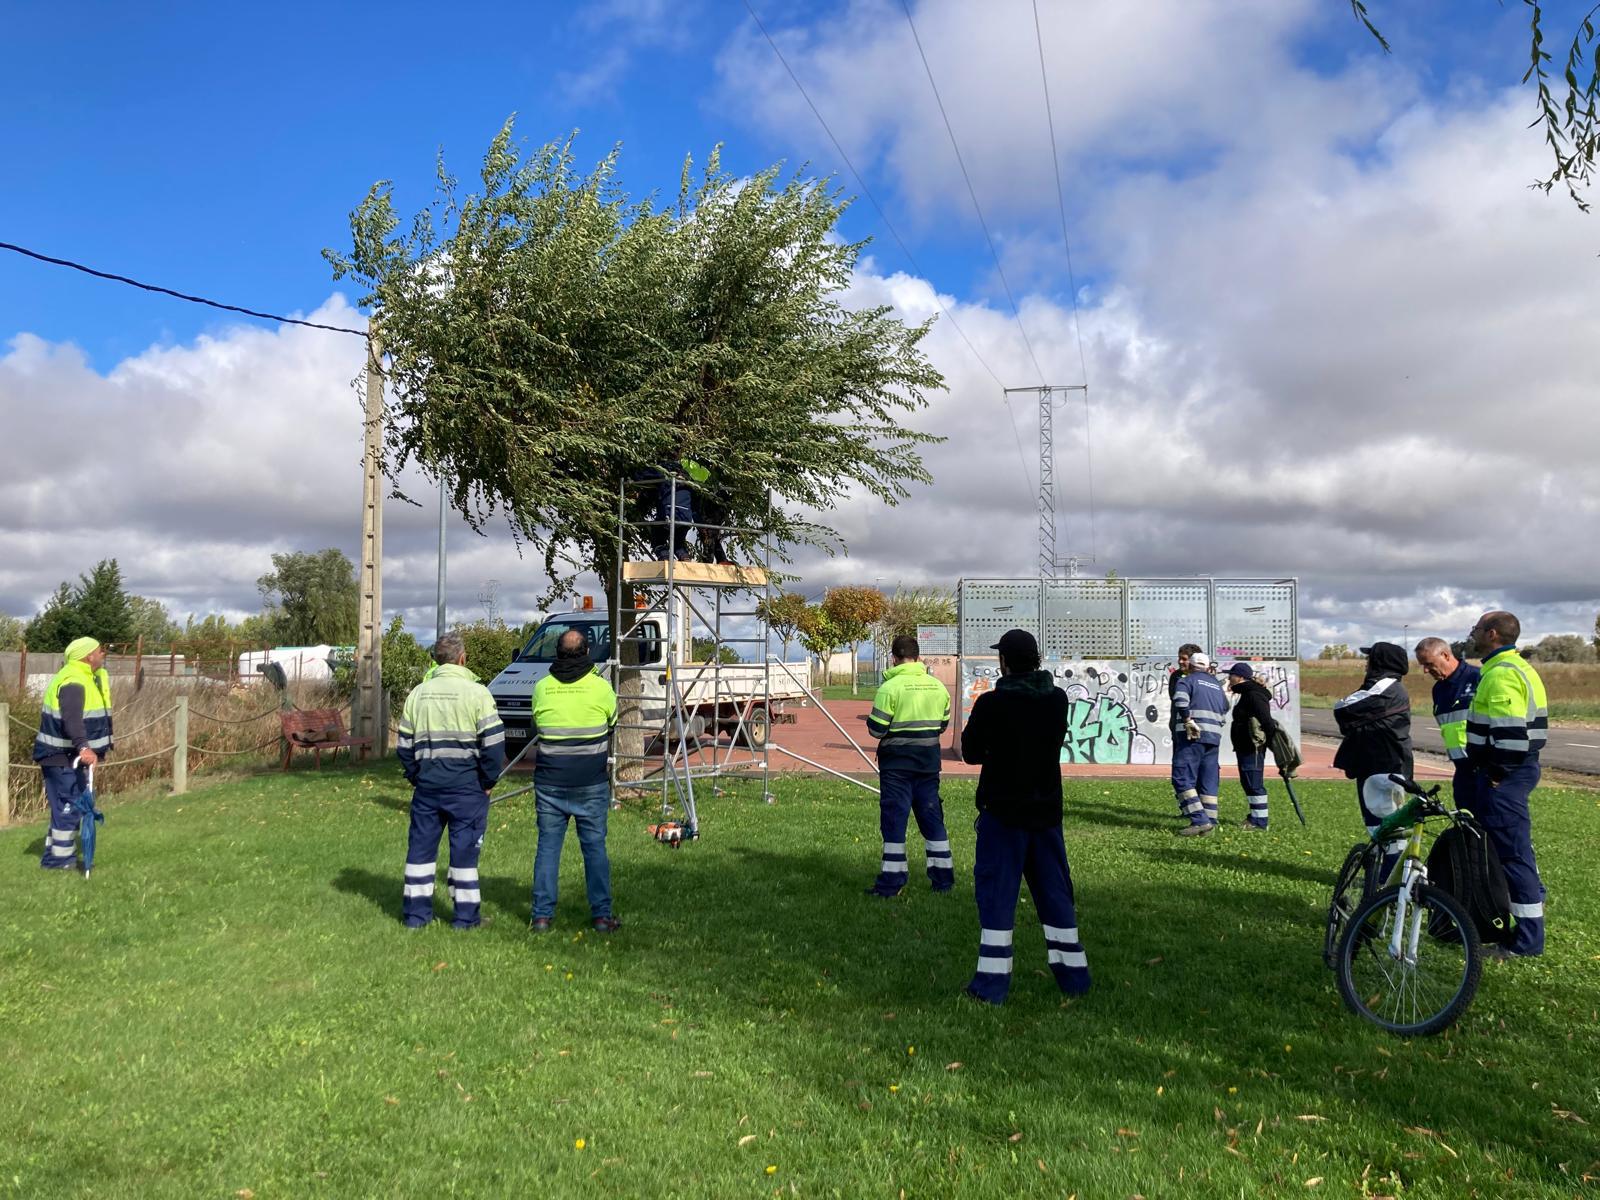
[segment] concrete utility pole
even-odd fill
[[[375,324],[369,333],[364,425],[365,429],[363,523],[360,566],[358,636],[356,683],[356,706],[353,735],[372,738],[375,752],[381,753],[381,725],[384,719],[381,700],[382,592],[382,516],[383,482],[381,465],[384,403],[381,365],[382,345]]]
[[[1039,514],[1039,569],[1041,577],[1056,577],[1063,568],[1069,568],[1072,578],[1077,576],[1079,557],[1075,555],[1067,560],[1058,560],[1056,549],[1056,506],[1054,486],[1053,399],[1055,393],[1072,391],[1087,392],[1087,385],[1044,385],[1035,387],[1003,389],[1006,394],[1031,393],[1038,396],[1040,449],[1038,510]]]

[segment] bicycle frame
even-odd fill
[[[1399,893],[1396,898],[1396,917],[1389,941],[1389,952],[1392,959],[1411,965],[1416,965],[1418,947],[1422,931],[1423,911],[1421,906],[1411,903],[1415,887],[1427,881],[1427,869],[1421,853],[1424,825],[1421,819],[1414,824],[1405,849],[1390,878],[1399,877]]]

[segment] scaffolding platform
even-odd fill
[[[766,589],[769,583],[769,573],[763,567],[728,563],[714,564],[680,560],[662,561],[632,561],[621,564],[621,578],[624,583],[673,583],[684,586],[727,587]]]

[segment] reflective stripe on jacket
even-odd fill
[[[483,792],[492,787],[505,767],[504,730],[490,693],[464,665],[444,664],[435,668],[406,698],[395,749],[406,777],[416,788],[437,793]]]
[[[1193,720],[1200,729],[1199,743],[1208,746],[1220,746],[1225,718],[1229,708],[1227,696],[1219,681],[1205,671],[1192,671],[1178,678],[1173,693],[1172,723],[1175,741],[1181,736],[1188,740],[1183,728],[1185,720]]]
[[[878,743],[877,756],[880,770],[897,770],[921,773],[937,773],[940,769],[940,738],[949,725],[951,710],[950,696],[944,685],[929,674],[926,666],[919,661],[910,661],[891,668],[885,672],[867,719],[868,732]]]
[[[532,735],[537,739],[534,765],[540,784],[559,787],[582,787],[605,783],[609,778],[607,767],[612,732],[617,718],[617,698],[610,684],[595,670],[579,679],[564,683],[552,674],[540,679],[534,689],[532,712]]]
[[[1468,758],[1496,779],[1528,760],[1536,760],[1547,739],[1547,700],[1544,685],[1534,668],[1519,654],[1513,645],[1492,653],[1483,663],[1481,676],[1468,712],[1466,737]]]
[[[1480,667],[1463,661],[1450,676],[1435,683],[1432,690],[1434,713],[1448,756],[1458,765],[1467,761],[1467,725],[1469,709],[1481,675]]]
[[[60,760],[48,765],[69,765],[85,747],[103,757],[113,746],[110,677],[104,669],[94,670],[82,658],[68,661],[52,679],[42,701],[39,726],[32,754],[33,761]]]

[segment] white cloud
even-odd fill
[[[1092,401],[1093,529],[1082,401],[1069,394],[1056,414],[1061,551],[1097,552],[1097,572],[1301,576],[1306,643],[1463,631],[1485,606],[1513,607],[1532,634],[1589,629],[1600,593],[1591,549],[1600,538],[1600,409],[1590,401],[1589,349],[1600,341],[1592,300],[1593,227],[1565,202],[1527,191],[1544,152],[1525,126],[1524,97],[1462,87],[1420,104],[1399,65],[1308,71],[1291,50],[1321,12],[1307,0],[1249,6],[1177,2],[1137,12],[1109,2],[1043,10],[1075,225],[1097,278],[1081,314]],[[186,346],[151,349],[98,376],[72,349],[20,336],[0,360],[0,401],[14,417],[0,455],[0,607],[30,612],[57,582],[115,554],[136,591],[167,599],[177,611],[256,608],[255,582],[273,549],[355,548],[359,523],[359,342],[313,331],[234,329]],[[949,319],[940,319],[925,346],[950,385],[914,423],[949,440],[926,454],[935,482],[895,510],[858,497],[827,516],[850,545],[849,559],[799,556],[806,590],[832,582],[912,583],[1031,573],[1036,560],[1034,401],[1015,397],[1010,410]],[[987,208],[992,201],[1015,283],[1036,267],[1038,286],[1021,300],[1024,326],[1052,381],[1079,379],[1072,311],[1045,292],[1055,210],[1026,5],[921,4],[918,23]],[[892,5],[860,0],[827,24],[778,34],[851,152],[885,163],[921,220],[964,219],[965,194],[913,50]],[[1034,380],[1017,321],[994,304],[936,294],[932,283],[866,261],[851,286],[851,302],[892,304],[911,322],[945,309],[1008,383]],[[812,116],[747,29],[723,50],[721,97],[804,150],[818,145]],[[452,610],[474,612],[484,581],[495,578],[507,617],[526,616],[544,583],[536,555],[521,560],[505,531],[481,539],[452,523]],[[420,630],[432,627],[433,506],[388,506],[386,600]],[[77,482],[103,480],[109,504],[80,504]],[[81,431],[98,459],[76,463],[65,442]],[[337,296],[320,311],[333,324],[358,319]]]

